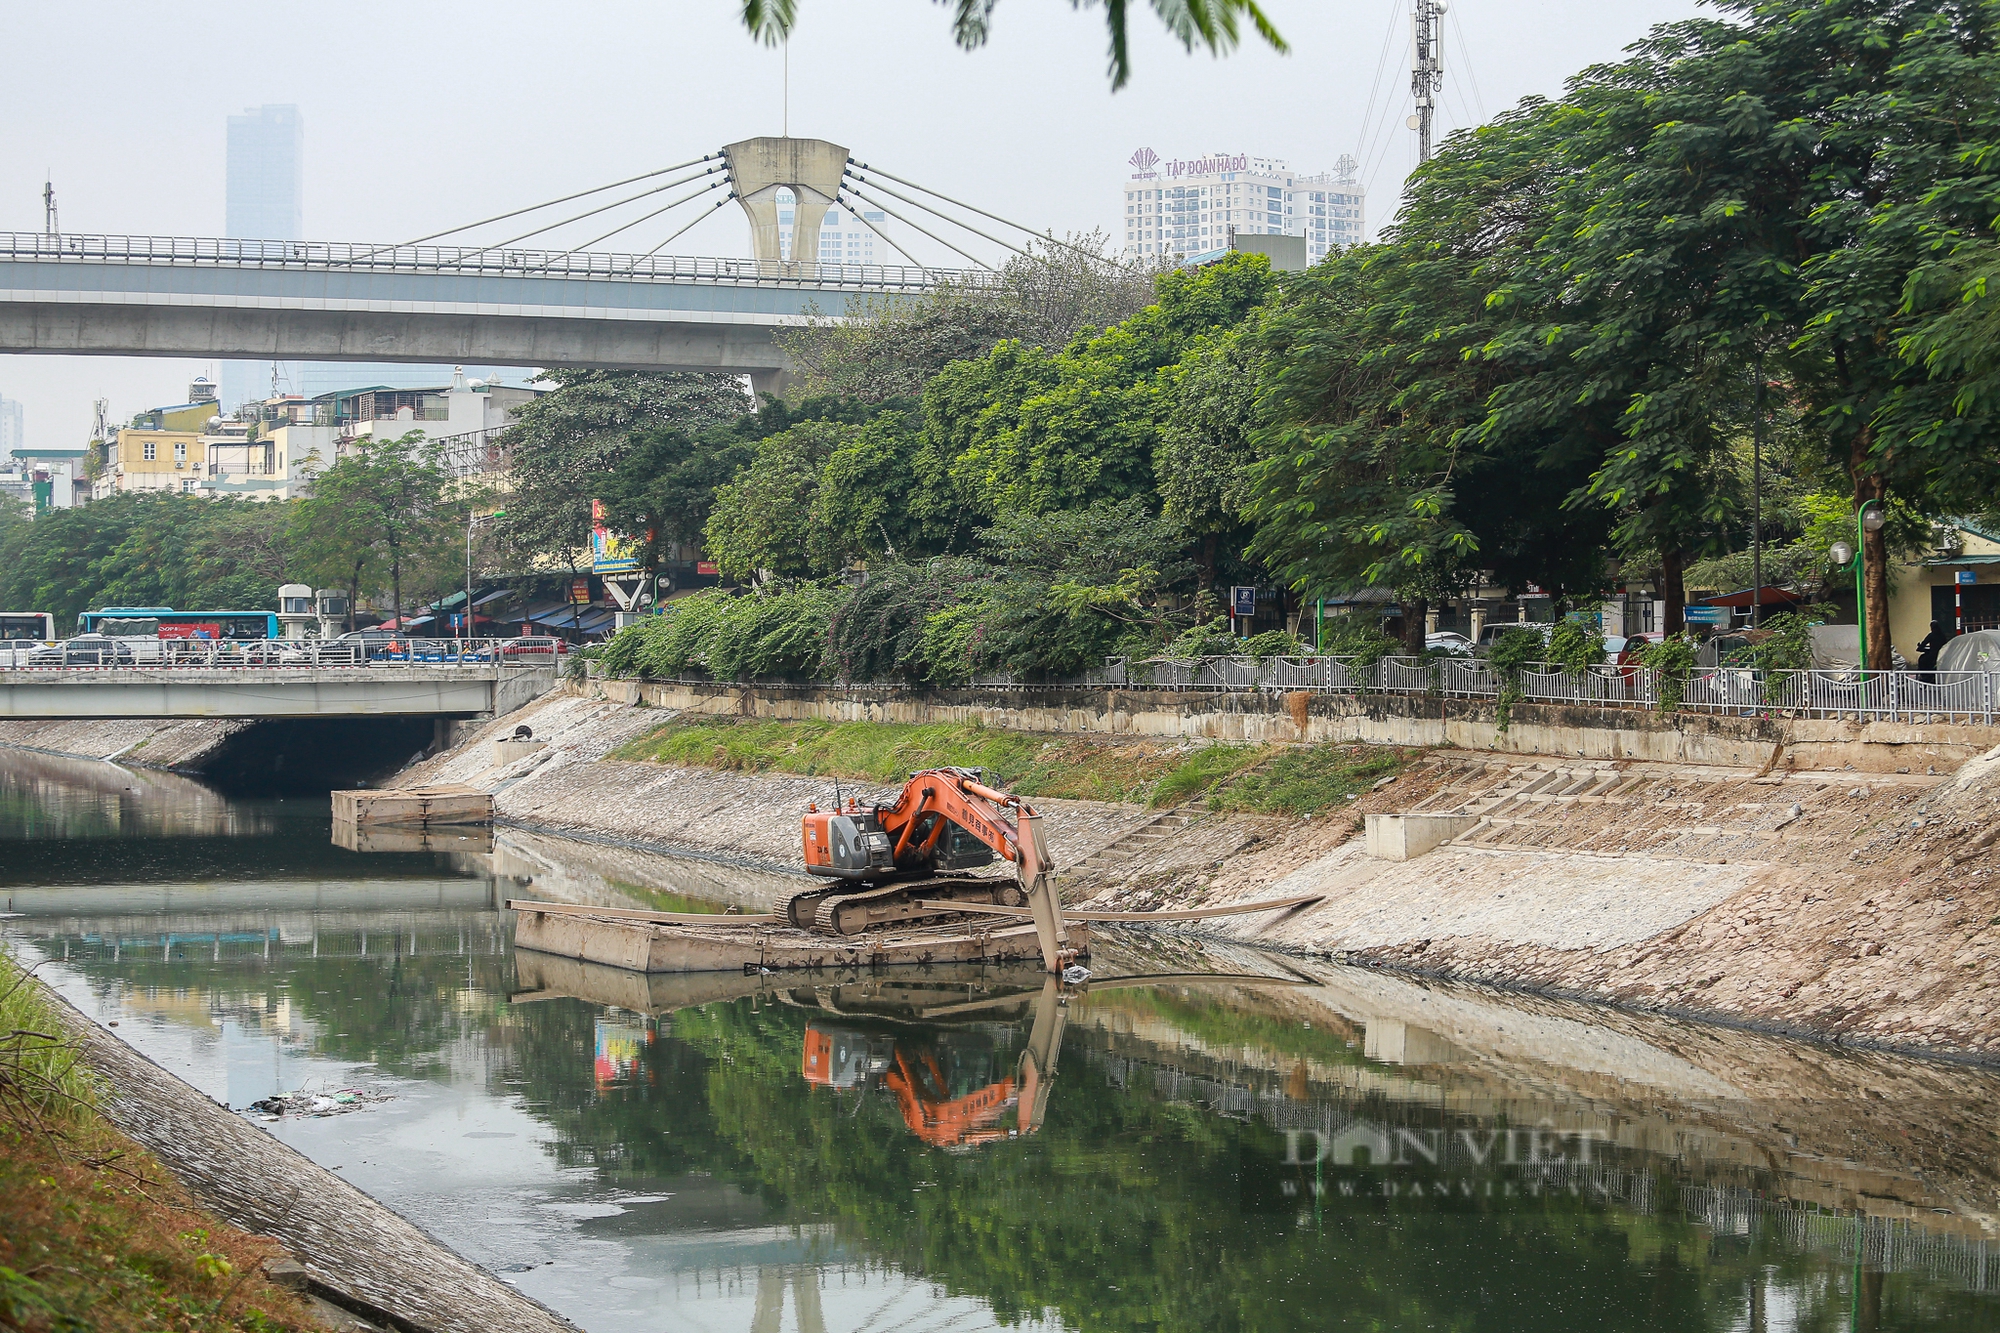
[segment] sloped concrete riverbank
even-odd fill
[[[1509,756],[1439,747],[1394,782],[1321,819],[1293,820],[1078,801],[1043,801],[1067,901],[1105,907],[1189,907],[1317,891],[1326,901],[1279,923],[1249,917],[1213,927],[1232,938],[1417,971],[1865,1043],[2000,1059],[2000,822],[2000,760],[1882,772]],[[523,825],[798,870],[797,814],[832,795],[832,780],[610,760],[612,750],[677,714],[567,691],[549,697],[407,772],[403,780],[463,782],[495,791],[500,817]],[[1358,831],[1365,813],[1463,811],[1475,826],[1427,855],[1403,863],[1370,859]],[[526,721],[549,746],[529,757],[496,769],[486,741]],[[844,784],[865,802],[888,793]]]

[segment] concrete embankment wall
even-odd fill
[[[706,714],[779,719],[924,723],[967,722],[1029,732],[1132,738],[1184,738],[1236,742],[1349,742],[1491,752],[1495,754],[1702,764],[1763,769],[1946,772],[2000,744],[2000,726],[1743,717],[1701,713],[1666,714],[1586,705],[1516,704],[1504,732],[1489,701],[1406,696],[1360,696],[1308,693],[966,688],[934,690],[742,686],[595,679],[580,688],[617,702]]]
[[[122,720],[96,720],[0,721],[0,747],[26,749],[84,759],[114,759],[131,766],[167,768],[195,768],[232,737],[253,724],[238,720]]]

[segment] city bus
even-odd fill
[[[10,644],[27,642],[42,643],[51,643],[55,641],[53,614],[48,613],[0,612],[0,643]]]
[[[248,611],[178,611],[168,607],[106,607],[82,613],[78,619],[78,634],[103,634],[115,637],[152,637],[162,639],[195,639],[241,641],[277,640],[281,635],[276,613]]]

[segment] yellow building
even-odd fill
[[[114,490],[120,492],[153,491],[194,491],[202,484],[204,456],[198,432],[127,428],[118,432],[115,458],[111,475]]]
[[[2000,628],[2000,534],[1990,533],[1964,519],[1948,519],[1934,525],[1932,546],[1891,569],[1890,626],[1892,643],[1913,663],[1918,655],[1916,645],[1928,634],[1930,621],[1938,620],[1948,632]]]

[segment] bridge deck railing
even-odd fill
[[[25,670],[349,668],[419,665],[512,667],[552,667],[561,661],[556,641],[548,638],[426,638],[401,636],[382,640],[226,640],[122,638],[72,640],[52,645],[0,644],[0,667]]]
[[[333,270],[419,272],[630,281],[785,284],[809,287],[923,289],[946,283],[979,286],[997,283],[998,275],[987,271],[818,262],[761,261],[745,258],[554,251],[499,247],[420,246],[214,238],[0,232],[0,260],[69,261]]]

